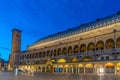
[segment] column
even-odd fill
[[[115,74],[117,74],[117,67],[115,65]]]
[[[78,70],[78,75],[79,73],[79,67],[77,68]]]
[[[78,67],[76,67],[76,72],[78,75]]]
[[[45,67],[45,72],[47,72],[47,68],[46,70],[47,67]]]
[[[96,36],[94,39],[95,50],[94,50],[96,53]]]
[[[41,71],[39,72],[42,72],[42,68],[41,66]]]
[[[84,75],[86,73],[85,68],[84,66]]]
[[[72,68],[72,74],[73,72],[73,66]]]

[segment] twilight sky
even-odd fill
[[[86,23],[92,21],[97,19],[95,18],[101,18],[115,13],[118,11],[120,11],[120,0],[0,0],[0,47],[9,48],[10,50],[0,48],[1,57],[6,60],[8,60],[8,57],[11,52],[11,43],[12,35],[11,30],[14,28],[20,29],[22,32],[22,44],[21,48],[22,50],[26,50],[26,45],[28,44],[30,45],[36,41],[40,38],[44,37],[48,35],[56,33],[73,27],[78,26],[83,23]]]

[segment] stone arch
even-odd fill
[[[46,56],[49,56],[50,55],[50,51],[48,49]]]
[[[70,45],[68,48],[68,53],[71,54],[73,53],[72,47]]]
[[[118,39],[117,37],[116,43],[116,47],[119,48],[120,48],[120,36]]]
[[[98,73],[104,73],[104,67],[102,63],[96,63],[94,66],[96,73],[100,74]]]
[[[69,71],[69,67],[70,67],[67,63],[64,67],[64,72],[68,73]]]
[[[30,60],[32,58],[32,54],[30,54]]]
[[[35,55],[33,54],[35,53],[32,53],[32,57],[33,59]]]
[[[96,44],[96,50],[103,50],[104,48],[104,42],[102,41],[98,41]]]
[[[79,48],[78,45],[75,45],[73,51],[75,52],[73,53],[78,53],[79,52]]]
[[[38,58],[38,53],[35,53],[35,58]]]
[[[42,52],[39,52],[39,59],[42,55]]]
[[[115,67],[113,63],[106,63],[105,66],[105,72],[108,73],[114,73],[115,71]]]
[[[93,59],[93,58],[89,56],[86,56],[81,59],[83,61],[92,61]]]
[[[43,57],[47,56],[46,55],[44,50],[43,53]]]
[[[22,60],[24,60],[24,55],[22,55]]]
[[[63,72],[63,65],[59,65],[57,68],[57,72]]]
[[[69,68],[70,67],[67,63],[64,67],[64,68],[68,67]]]
[[[67,50],[65,46],[62,51],[63,54],[67,54]]]
[[[78,62],[78,58],[71,58],[70,62],[75,62],[73,63]]]
[[[53,54],[53,50],[51,50],[50,55],[51,57]]]
[[[61,58],[62,59],[58,59],[57,62],[60,63],[65,63],[67,61],[65,59]]]
[[[81,44],[80,48],[80,52],[86,52],[86,45],[85,44]]]
[[[93,64],[86,64],[85,67],[85,72],[88,73],[93,73],[94,71],[94,69]]]
[[[106,49],[110,49],[114,48],[114,40],[112,39],[108,39],[107,41],[106,39],[105,46]]]
[[[53,72],[57,72],[57,65],[53,65]]]
[[[55,48],[54,50],[54,56],[56,56],[57,55],[56,50]]]
[[[27,59],[27,56],[25,54],[25,59]]]
[[[95,44],[92,42],[91,41],[88,45],[87,50],[90,51],[94,51],[95,49]]]
[[[86,64],[85,67],[93,67],[93,65],[91,64]]]
[[[120,64],[119,62],[116,66],[116,72],[119,73],[120,73]]]
[[[61,49],[60,47],[57,51],[57,55],[61,55],[62,53]]]
[[[78,64],[78,67],[83,67],[83,64]]]

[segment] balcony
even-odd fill
[[[92,56],[96,54],[101,54],[102,55],[103,54],[108,55],[112,53],[115,53],[120,52],[120,48],[116,48],[115,50],[114,48],[112,49],[99,50],[95,51],[83,52],[69,54],[59,55],[53,56],[49,56],[38,58],[34,58],[35,61],[39,61],[43,60],[41,61],[48,60],[50,58],[51,59],[55,59],[66,58],[70,57],[68,58],[73,58],[81,56],[83,57],[86,56]],[[34,59],[28,59],[24,60],[26,59],[22,60],[19,61],[26,61],[27,60],[32,61]]]

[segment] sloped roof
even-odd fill
[[[106,25],[112,24],[120,21],[120,11],[117,12],[117,13],[110,16],[109,16],[102,18],[98,18],[94,21],[84,24],[82,24],[79,26],[65,30],[66,31],[59,32],[55,34],[51,35],[49,35],[46,37],[40,39],[33,44],[30,46],[32,46],[39,43],[44,43],[49,41],[58,39],[73,35],[84,32],[90,30],[101,27],[104,27]]]

